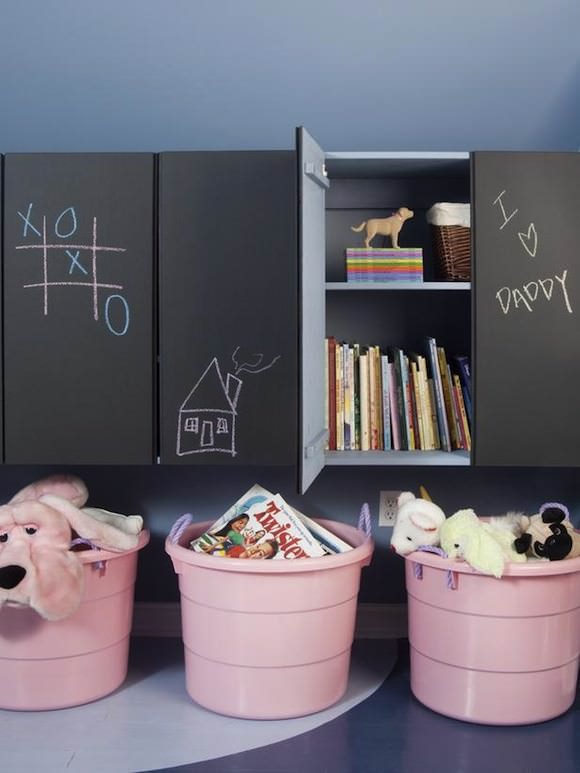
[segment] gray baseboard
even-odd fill
[[[403,603],[399,604],[377,604],[359,603],[355,631],[355,638],[362,639],[394,639],[407,637],[407,605]],[[135,603],[132,632],[134,636],[169,637],[181,637],[180,603]]]

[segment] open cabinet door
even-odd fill
[[[325,465],[324,453],[327,437],[324,416],[325,385],[324,366],[325,312],[325,191],[329,184],[324,171],[324,152],[302,127],[297,129],[297,147],[299,194],[299,244],[301,329],[300,336],[301,369],[300,384],[301,406],[301,448],[299,470],[299,491],[303,494]]]
[[[553,466],[580,466],[578,422],[580,415],[580,341],[578,317],[580,313],[580,153],[539,153],[483,152],[473,154],[474,224],[474,377],[474,458],[476,465]]]

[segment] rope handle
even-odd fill
[[[177,519],[172,526],[168,536],[169,541],[173,544],[177,544],[185,530],[186,530],[193,521],[193,517],[191,513],[187,513],[177,518]]]
[[[440,556],[444,558],[448,557],[446,552],[438,546],[425,545],[417,547],[416,552],[429,552]],[[457,573],[449,569],[446,572],[446,585],[448,589],[456,590],[458,579]],[[417,562],[412,562],[413,566],[414,575],[416,579],[421,580],[423,579],[423,565]]]
[[[360,512],[357,528],[361,531],[368,537],[372,537],[372,531],[370,509],[368,503],[363,503]]]
[[[80,537],[77,537],[71,541],[70,546],[71,548],[80,545],[87,545],[91,550],[95,550],[100,551],[100,547],[95,544],[88,539]],[[107,561],[100,560],[95,562],[93,568],[100,572],[101,576],[105,573]]]

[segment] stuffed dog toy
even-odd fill
[[[568,510],[564,505],[557,503],[545,503],[540,509],[540,513],[526,519],[524,533],[514,541],[514,548],[518,553],[550,560],[550,561],[568,559],[580,556],[580,533],[575,530],[569,518]]]
[[[525,562],[526,556],[517,553],[513,545],[515,536],[521,529],[521,517],[518,513],[490,519],[488,523],[481,520],[471,508],[459,511],[446,520],[440,528],[440,536],[441,546],[449,558],[463,559],[474,568],[483,573],[492,575],[498,578],[503,575],[506,561]]]
[[[136,547],[143,522],[141,516],[125,516],[94,508],[83,508],[89,494],[82,480],[73,476],[52,476],[26,487],[16,494],[8,504],[0,506],[0,609],[4,604],[30,607],[46,620],[60,620],[72,614],[80,604],[83,592],[84,570],[78,552],[71,550],[71,541],[75,535],[98,548],[113,551],[124,551]]]

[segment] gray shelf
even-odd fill
[[[419,450],[415,451],[325,451],[325,461],[327,466],[470,466],[470,453],[465,451],[455,451],[451,452]]]
[[[402,281],[385,283],[375,282],[328,282],[324,285],[327,291],[379,290],[400,291],[423,291],[427,290],[434,291],[469,291],[471,288],[471,282],[447,282],[443,281],[435,282],[406,282]]]
[[[468,177],[470,172],[470,154],[466,152],[329,152],[324,155],[328,178],[381,178]]]

